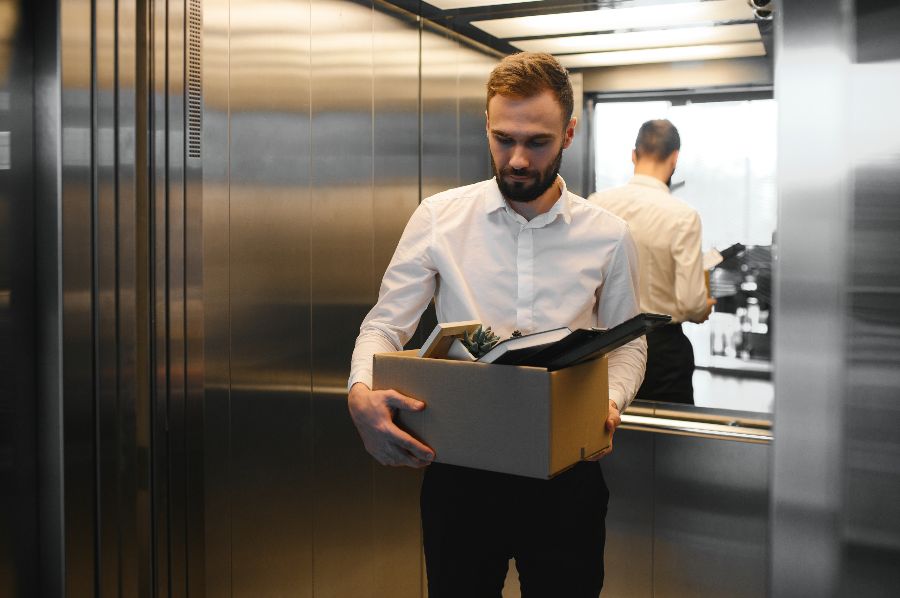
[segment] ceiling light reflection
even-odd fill
[[[537,0],[496,0],[492,1],[478,0],[426,0],[427,3],[443,10],[450,10],[474,7],[513,4],[539,1]]]
[[[681,46],[757,41],[761,39],[758,27],[755,23],[734,25],[699,27],[575,36],[526,40],[512,42],[513,46],[525,51],[561,54],[610,51]]]
[[[588,53],[558,56],[560,63],[567,68],[578,68],[616,66],[632,64],[640,64],[733,58],[759,56],[765,56],[765,48],[761,42],[746,42],[731,44],[716,44],[693,46]]]
[[[646,29],[692,25],[725,21],[753,20],[752,11],[745,0],[712,0],[704,2],[693,2],[614,9],[604,9],[557,14],[539,15],[489,20],[473,21],[473,25],[493,36],[504,39],[523,37],[540,37],[578,33],[587,33],[631,29]]]

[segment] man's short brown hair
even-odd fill
[[[664,161],[674,152],[680,150],[680,136],[676,127],[668,119],[658,119],[645,122],[639,130],[635,143],[635,149],[638,159],[650,158],[656,161]]]
[[[487,105],[495,95],[518,98],[531,98],[547,90],[551,91],[562,108],[564,117],[564,127],[572,117],[574,106],[573,90],[568,72],[552,55],[545,53],[521,52],[507,56],[493,69],[487,83]]]

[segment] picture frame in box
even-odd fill
[[[454,340],[461,337],[466,333],[474,333],[482,323],[478,321],[457,321],[459,322],[438,323],[421,348],[418,353],[419,358],[445,359]]]

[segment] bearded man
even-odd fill
[[[426,468],[421,494],[421,514],[430,598],[500,596],[510,559],[515,557],[523,596],[597,597],[604,579],[603,555],[608,494],[599,460],[613,448],[547,481],[434,463],[434,451],[393,424],[395,410],[422,410],[425,404],[392,390],[371,391],[373,354],[400,350],[412,335],[426,306],[434,298],[438,322],[476,320],[491,326],[502,338],[517,330],[525,334],[561,327],[612,327],[639,313],[637,252],[624,221],[568,191],[559,173],[563,150],[571,145],[576,125],[572,88],[567,71],[549,54],[521,53],[506,57],[492,72],[487,84],[486,129],[495,178],[447,191],[425,199],[411,216],[382,282],[378,302],[364,319],[352,357],[348,400],[350,413],[367,450],[382,464]],[[646,360],[646,342],[640,338],[609,354],[609,419],[595,423],[613,432],[642,381]]]

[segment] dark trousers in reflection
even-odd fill
[[[647,335],[648,353],[647,367],[644,380],[635,398],[641,400],[660,401],[694,405],[692,380],[694,369],[694,357],[692,345],[683,332],[681,324],[670,324],[654,330]]]
[[[510,558],[515,558],[523,598],[596,598],[602,589],[604,574],[605,519],[609,495],[599,463],[582,462],[551,480],[540,480],[441,464],[431,464],[425,473],[421,495],[421,507],[429,598],[500,598]]]

